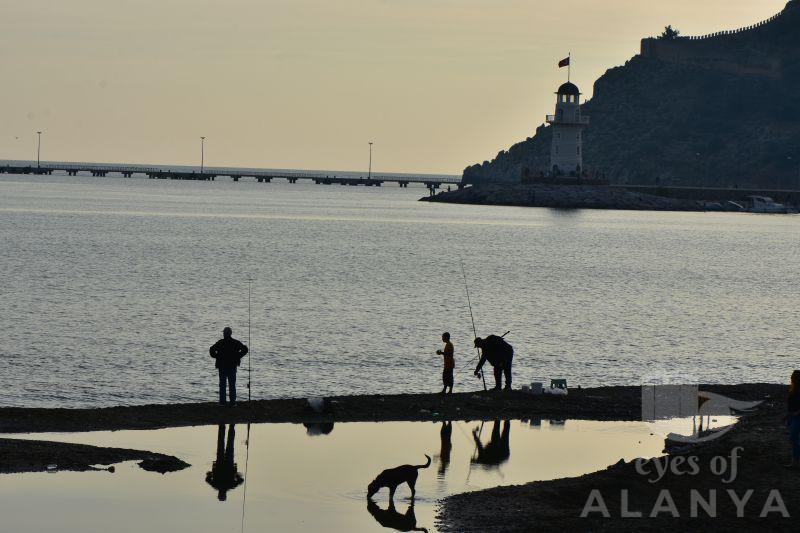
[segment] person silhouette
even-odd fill
[[[248,352],[247,346],[232,337],[232,329],[226,326],[223,330],[223,338],[210,347],[209,352],[211,357],[215,359],[215,366],[219,372],[219,405],[225,405],[226,401],[226,382],[228,387],[230,399],[230,405],[235,407],[236,401],[236,380],[237,368],[240,364],[242,359]]]
[[[800,370],[794,370],[790,378],[790,388],[789,395],[787,399],[787,414],[785,418],[789,429],[789,434],[792,450],[792,461],[784,466],[794,469],[800,467]]]
[[[483,364],[488,361],[492,365],[495,379],[495,390],[501,390],[501,378],[505,376],[505,389],[510,390],[512,383],[512,366],[514,351],[512,346],[499,336],[494,335],[490,335],[484,339],[479,337],[474,340],[474,346],[480,349],[481,356],[473,375],[480,377]]]
[[[478,429],[473,429],[473,436],[476,446],[478,456],[471,459],[471,463],[481,464],[487,466],[498,466],[509,459],[510,455],[510,420],[503,421],[502,435],[500,429],[500,420],[494,420],[490,440],[485,446],[481,443]]]
[[[443,383],[443,387],[441,394],[446,394],[449,388],[449,394],[452,394],[454,381],[454,377],[453,375],[455,366],[454,355],[454,347],[450,340],[450,333],[445,331],[442,335],[442,342],[444,342],[444,346],[442,350],[437,350],[436,354],[443,356],[443,372],[442,377]]]
[[[369,499],[367,506],[368,511],[381,526],[403,532],[421,531],[427,533],[428,529],[421,527],[417,527],[416,519],[414,509],[414,500],[412,499],[406,511],[403,515],[397,511],[393,500],[390,500],[389,505],[387,509],[381,509],[373,500]]]
[[[218,428],[216,455],[216,459],[212,465],[212,470],[206,473],[206,482],[218,491],[218,501],[225,501],[227,498],[227,492],[237,487],[243,483],[244,479],[242,475],[237,470],[237,466],[234,459],[235,425],[231,424],[228,429],[227,444],[225,440],[225,424],[220,424]]]
[[[440,430],[440,440],[441,442],[438,474],[440,478],[444,476],[449,465],[452,447],[451,437],[452,435],[452,421],[443,421]]]

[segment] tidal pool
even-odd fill
[[[536,420],[531,421],[342,423],[325,425],[269,424],[207,426],[138,431],[13,435],[9,437],[142,449],[175,455],[193,465],[185,470],[164,475],[140,470],[134,463],[117,464],[116,472],[65,472],[0,475],[0,512],[4,531],[81,533],[132,532],[160,533],[191,532],[374,532],[388,529],[435,531],[436,501],[450,494],[497,486],[580,475],[599,470],[617,461],[661,455],[667,432],[691,433],[691,419],[655,423]],[[420,471],[415,504],[412,508],[407,487],[398,488],[393,509],[388,506],[388,492],[383,488],[368,507],[366,485],[383,469],[405,464],[423,464],[427,453],[434,459],[430,467]]]

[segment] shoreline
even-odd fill
[[[620,461],[604,470],[578,477],[533,482],[514,486],[503,486],[449,496],[440,501],[436,524],[440,532],[518,532],[549,528],[562,531],[661,531],[676,528],[692,531],[724,532],[768,527],[777,531],[794,531],[797,524],[774,508],[765,517],[761,517],[773,491],[777,491],[786,510],[793,518],[800,514],[800,493],[796,489],[800,476],[800,469],[787,469],[782,466],[790,458],[790,447],[784,424],[786,385],[732,387],[723,393],[739,400],[765,400],[754,412],[743,415],[733,429],[719,439],[642,463]],[[698,496],[710,501],[712,492],[716,501],[712,517],[701,506],[692,511],[692,498]],[[593,493],[600,495],[609,517],[596,509],[581,518]],[[752,495],[740,518],[729,491],[734,491],[736,498],[743,498],[752,489]],[[663,507],[653,516],[659,500],[665,494],[674,504],[677,516]],[[714,470],[721,464],[727,465],[722,474]],[[691,472],[690,461],[696,461],[697,471]],[[658,480],[658,465],[665,474]],[[701,385],[701,390],[715,390]]]
[[[531,524],[568,531],[608,531],[653,530],[676,526],[723,532],[751,522],[761,511],[769,490],[779,489],[788,509],[800,513],[800,492],[794,491],[800,472],[784,470],[780,464],[788,458],[788,440],[780,421],[785,409],[786,385],[753,383],[734,385],[701,385],[701,389],[745,401],[761,400],[765,401],[755,412],[744,415],[732,430],[716,441],[667,454],[667,458],[697,456],[702,467],[699,475],[691,476],[667,474],[655,484],[636,470],[635,462],[614,464],[603,470],[575,478],[563,478],[451,495],[439,501],[437,526],[441,532],[529,531]],[[68,432],[145,429],[229,423],[281,423],[477,420],[536,418],[632,421],[641,420],[641,388],[637,386],[571,389],[568,396],[533,395],[519,391],[503,392],[465,392],[450,396],[423,394],[326,397],[324,413],[313,412],[306,399],[262,400],[223,408],[212,403],[73,409],[0,408],[0,433]],[[39,472],[56,463],[59,470],[104,470],[95,466],[140,459],[140,468],[165,473],[190,466],[177,458],[153,452],[0,437],[0,473]],[[631,492],[630,507],[647,517],[660,491],[670,490],[681,513],[687,513],[689,489],[722,491],[718,512],[722,519],[691,519],[660,517],[637,521],[619,517],[622,488]],[[741,447],[738,479],[728,485],[709,472],[707,466],[715,456],[729,456],[736,447]],[[612,517],[579,518],[592,489],[601,490]],[[736,508],[723,492],[729,488],[741,494],[753,488],[755,504],[747,508],[744,518],[736,518]],[[771,514],[765,521],[777,530],[789,530],[789,521]],[[655,471],[654,460],[645,461],[648,471]]]
[[[535,417],[608,421],[633,421],[641,419],[641,390],[639,386],[610,386],[602,387],[569,389],[569,396],[535,395],[520,391],[483,391],[461,392],[450,395],[430,394],[406,394],[335,396],[325,398],[325,410],[316,413],[305,398],[264,400],[238,403],[235,407],[220,406],[213,402],[182,404],[166,404],[96,408],[32,408],[0,407],[0,434],[22,433],[138,430],[229,423],[366,422],[517,419]],[[702,385],[702,389],[739,399],[760,399],[781,389],[782,385],[758,383],[733,385]]]
[[[742,189],[720,189],[697,187],[668,187],[640,185],[615,185],[584,183],[558,183],[534,182],[530,183],[481,183],[454,190],[441,191],[434,195],[420,198],[422,202],[523,207],[535,207],[555,209],[584,209],[649,211],[754,213],[758,211],[745,208],[748,196],[767,196],[783,204],[771,214],[796,214],[799,207],[800,195],[792,190]]]
[[[325,397],[325,410],[317,413],[310,407],[306,398],[262,400],[238,403],[235,407],[220,406],[213,402],[184,404],[170,404],[73,409],[57,408],[28,408],[8,407],[0,408],[0,434],[21,433],[103,431],[149,429],[229,423],[277,423],[352,422],[471,420],[515,419],[539,415],[557,418],[573,418],[599,420],[635,420],[640,418],[640,388],[628,386],[570,389],[568,396],[534,395],[519,391],[487,391],[461,392],[450,395],[430,394],[357,395]]]
[[[652,211],[678,211],[701,212],[706,211],[705,203],[700,201],[664,197],[646,193],[630,191],[623,188],[598,185],[508,184],[480,184],[455,190],[441,192],[433,196],[419,198],[423,202],[526,207],[537,207],[563,209],[647,210]]]

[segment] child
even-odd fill
[[[449,393],[452,394],[454,379],[453,373],[455,365],[454,358],[454,349],[453,345],[450,341],[450,336],[449,332],[442,333],[442,341],[445,343],[444,350],[437,350],[437,355],[443,355],[444,367],[442,377],[444,387],[441,392],[441,394],[445,394],[449,387]]]

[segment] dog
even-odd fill
[[[407,483],[411,491],[412,501],[415,496],[415,485],[418,475],[419,469],[428,468],[431,463],[431,456],[425,455],[427,459],[427,463],[423,465],[403,465],[395,468],[384,470],[368,485],[367,498],[371,499],[381,488],[385,487],[389,489],[390,493],[390,501],[393,501],[394,494],[397,487],[403,483]]]

